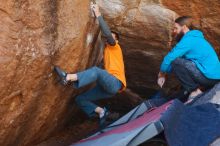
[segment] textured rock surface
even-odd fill
[[[97,63],[100,53],[99,44],[97,40],[99,31],[95,21],[90,15],[89,4],[89,0],[64,0],[60,1],[54,0],[0,0],[0,62],[1,66],[0,73],[0,118],[0,145],[32,145],[45,139],[53,133],[62,129],[66,123],[72,117],[77,117],[78,110],[74,104],[74,96],[80,92],[75,90],[70,87],[64,87],[59,85],[52,71],[53,64],[58,65],[69,72],[73,72],[82,70]],[[196,0],[192,1],[186,0],[177,0],[175,1],[165,0],[96,0],[101,6],[105,17],[110,25],[121,34],[121,43],[124,53],[128,86],[133,90],[144,95],[148,89],[157,89],[156,81],[157,75],[162,58],[167,53],[170,48],[168,44],[171,39],[171,30],[173,21],[177,15],[190,15],[194,16],[209,40],[213,43],[218,52],[220,47],[220,20],[220,4],[218,0]],[[131,102],[139,102],[135,100]]]
[[[74,114],[71,95],[77,93],[68,87],[65,88],[59,85],[52,71],[54,64],[59,65],[67,71],[75,71],[84,69],[90,65],[95,63],[99,52],[98,49],[93,49],[99,32],[95,23],[94,19],[90,17],[89,4],[88,0],[80,1],[64,0],[60,1],[52,0],[9,0],[5,1],[1,0],[0,11],[1,20],[0,21],[0,62],[1,66],[0,73],[1,82],[0,87],[0,145],[32,145],[29,143],[34,143],[44,139],[53,132],[62,128],[63,125],[70,115]]]
[[[157,75],[161,61],[170,48],[169,43],[172,39],[171,34],[174,19],[179,15],[190,15],[194,17],[196,21],[195,24],[201,27],[207,37],[215,47],[218,52],[220,47],[219,38],[220,33],[219,29],[220,23],[219,22],[220,17],[218,14],[220,10],[220,4],[218,0],[210,1],[207,0],[203,1],[197,0],[193,1],[187,0],[188,1],[180,0],[173,1],[167,0],[135,0],[131,1],[125,0],[97,0],[102,7],[105,17],[111,25],[111,27],[121,33],[122,36],[121,43],[124,49],[128,82],[128,86],[135,91],[141,93],[145,93],[146,89],[157,88],[156,81]],[[169,83],[165,86],[168,87],[173,86],[173,80],[169,79]]]
[[[172,26],[176,13],[168,9],[161,5],[160,1],[138,0],[133,1],[121,0],[116,1],[114,0],[100,0],[99,3],[102,7],[103,12],[104,10],[104,15],[108,22],[112,24],[111,27],[121,33],[121,42],[125,56],[126,68],[126,73],[128,81],[128,86],[135,91],[141,93],[142,95],[146,94],[146,89],[157,88],[156,82],[157,76],[159,69],[160,63],[163,57],[166,53],[169,48],[168,43],[171,39],[171,30]]]
[[[202,1],[198,0],[191,1],[189,0],[184,0],[186,1],[180,0],[176,1],[162,0],[162,4],[169,9],[175,12],[179,15],[189,15],[195,18],[195,24],[201,28],[201,29],[204,33],[206,37],[215,47],[215,48],[220,55],[220,40],[219,42],[220,36],[220,18],[219,14],[220,8],[220,4],[218,0],[211,0],[213,1],[205,0]]]

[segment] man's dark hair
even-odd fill
[[[119,34],[119,33],[115,31],[111,31],[111,34],[112,32],[115,36],[118,41],[120,39]]]
[[[178,17],[175,21],[176,24],[177,22],[180,26],[184,26],[185,25],[191,30],[195,29],[195,26],[193,24],[193,18],[190,16],[180,16],[182,17]]]

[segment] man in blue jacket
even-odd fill
[[[191,101],[195,97],[202,93],[200,87],[209,88],[216,84],[220,79],[220,63],[217,55],[215,51],[211,45],[204,37],[202,32],[198,30],[193,30],[192,18],[188,16],[185,16],[175,19],[174,34],[176,34],[176,39],[177,43],[175,47],[166,55],[161,65],[159,74],[158,75],[158,85],[162,88],[165,82],[167,73],[173,72],[181,83],[186,92],[189,93],[189,97],[188,101]]]

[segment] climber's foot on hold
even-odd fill
[[[55,66],[54,69],[55,73],[56,72],[60,79],[61,80],[61,84],[66,85],[67,85],[68,81],[66,79],[67,73],[57,66]]]

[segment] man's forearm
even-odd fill
[[[102,16],[100,16],[96,19],[98,19],[100,27],[101,27],[102,33],[106,36],[110,36],[111,34],[111,32],[108,26],[104,20]]]

